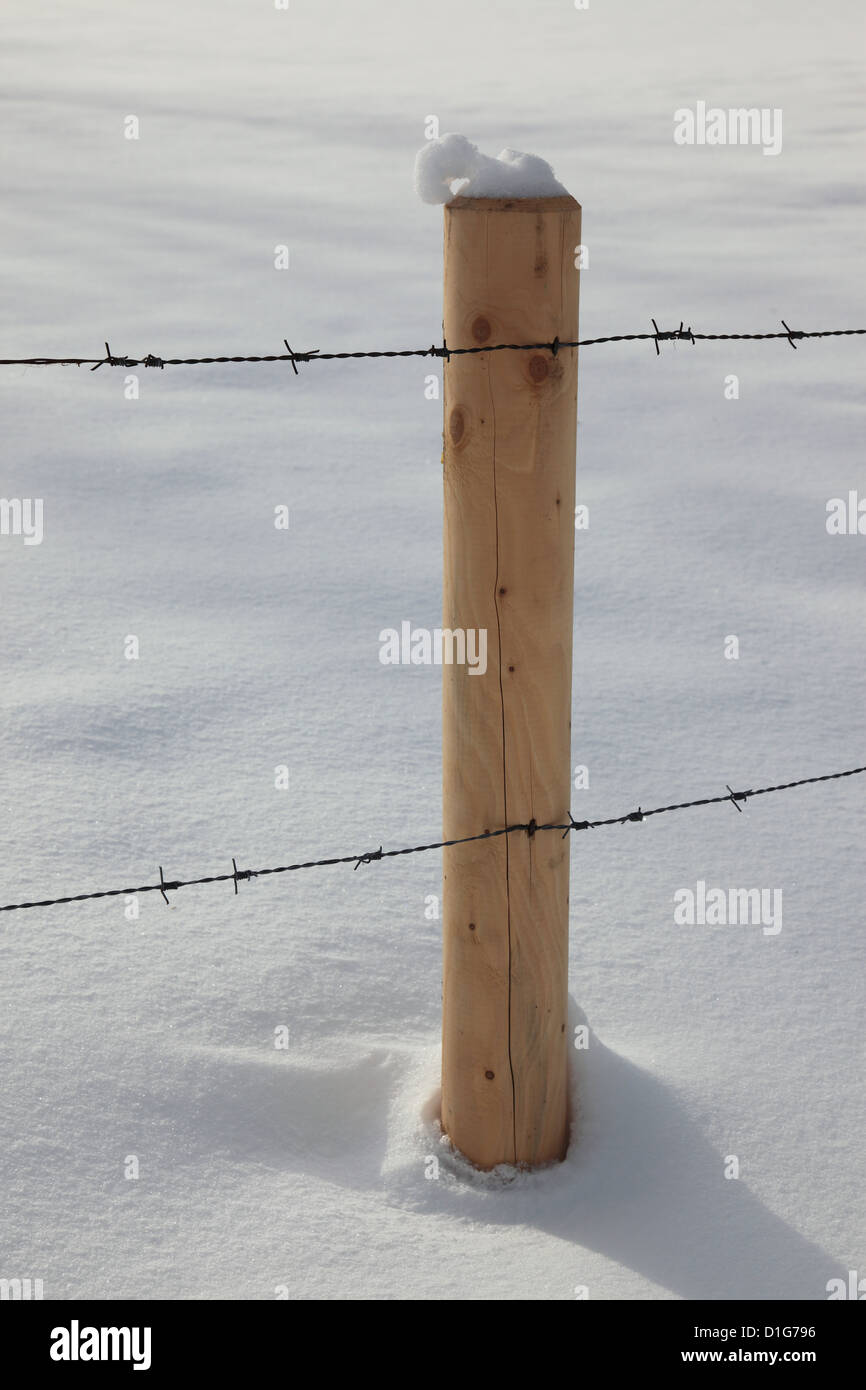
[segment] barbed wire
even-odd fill
[[[338,360],[425,357],[441,358],[447,361],[456,356],[507,351],[550,351],[555,357],[560,349],[585,347],[609,343],[652,341],[659,356],[661,342],[672,341],[733,341],[785,339],[795,351],[799,340],[865,335],[866,328],[807,331],[792,329],[781,319],[784,331],[761,333],[703,333],[684,327],[682,319],[677,330],[660,330],[652,318],[653,331],[575,340],[562,340],[556,335],[552,341],[520,344],[506,343],[466,347],[450,347],[444,339],[441,346],[400,350],[371,350],[327,352],[316,349],[295,352],[284,339],[285,353],[251,355],[217,355],[198,357],[163,357],[150,353],[140,357],[113,354],[105,341],[105,357],[95,358],[73,357],[36,357],[0,360],[0,366],[89,366],[93,372],[104,365],[123,368],[138,367],[163,369],[168,366],[289,362],[298,376],[297,364]]]
[[[569,823],[517,823],[492,831],[405,848],[385,850],[381,844],[378,850],[259,869],[237,869],[236,858],[232,858],[233,872],[199,877],[187,880],[166,880],[160,865],[158,883],[68,895],[61,897],[1,905],[0,913],[122,896],[159,892],[168,904],[168,892],[185,887],[232,882],[237,896],[239,882],[306,869],[351,864],[355,869],[383,859],[421,853],[517,833],[525,833],[532,837],[538,832],[561,831],[563,840],[569,833],[642,821],[658,815],[731,801],[738,812],[742,812],[741,802],[760,796],[813,784],[846,778],[866,772],[865,765],[840,772],[803,778],[783,783],[736,792],[727,784],[727,793],[648,809],[640,807],[623,815],[596,820],[576,820],[569,810]]]

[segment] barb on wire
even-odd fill
[[[167,890],[174,890],[185,885],[178,881],[167,882],[164,878],[162,865],[159,866],[160,881],[159,885],[155,885],[159,890],[166,904],[170,906],[167,894]]]
[[[782,319],[781,321],[786,331],[786,333],[790,346],[795,350],[797,349],[797,345],[795,339],[801,339],[806,336],[802,331],[791,330],[785,321]]]
[[[655,319],[653,317],[652,321],[654,330],[654,335],[656,355],[660,357],[659,341],[685,340],[695,344],[695,337],[690,327],[684,330],[682,319],[678,329],[663,332],[659,330]]]
[[[298,376],[297,362],[308,362],[314,358],[317,354],[318,350],[311,350],[301,353],[295,353],[291,348],[287,340],[283,339],[287,350],[294,374]]]
[[[750,793],[746,792],[735,793],[732,789],[729,784],[725,784],[729,793],[729,798],[737,811],[742,814],[742,809],[738,803],[741,800],[746,800]]]
[[[236,896],[238,881],[312,868],[352,864],[355,870],[376,861],[430,851],[521,832],[527,833],[530,838],[540,831],[563,831],[563,839],[571,832],[645,821],[652,816],[732,801],[738,812],[743,810],[737,803],[755,797],[822,782],[837,780],[866,773],[866,765],[840,772],[797,779],[789,782],[735,792],[728,786],[725,794],[661,806],[647,810],[640,807],[623,815],[592,821],[576,821],[569,810],[569,824],[555,823],[537,824],[534,818],[527,822],[509,825],[497,830],[406,848],[386,850],[380,845],[378,850],[254,870],[237,870],[236,858],[232,857],[232,872],[183,880],[166,880],[160,865],[158,883],[69,895],[55,898],[0,905],[0,913],[122,896],[159,892],[168,905],[167,893],[185,887],[231,882]]]
[[[363,864],[367,864],[382,859],[384,854],[381,844],[377,851],[364,853],[357,857],[354,869],[357,870]]]
[[[133,360],[123,356],[116,356],[112,354],[107,340],[105,343],[106,355],[104,359],[99,359],[91,369],[91,371],[97,371],[102,365],[119,366],[128,367],[134,365]]]
[[[733,341],[784,339],[796,350],[799,340],[865,335],[866,328],[806,331],[792,329],[782,320],[784,331],[761,333],[701,333],[685,327],[682,319],[677,329],[660,330],[653,317],[653,331],[574,340],[561,340],[557,334],[550,342],[522,343],[501,343],[481,346],[449,347],[444,339],[441,346],[400,350],[371,350],[324,352],[318,350],[294,351],[285,338],[286,353],[247,355],[218,355],[198,357],[162,357],[152,354],[137,358],[113,355],[106,341],[105,356],[96,359],[79,357],[36,357],[0,360],[0,366],[89,366],[94,371],[104,365],[128,368],[138,366],[163,369],[168,366],[289,362],[295,375],[299,375],[297,364],[302,363],[358,359],[438,357],[449,363],[453,356],[509,351],[550,351],[555,357],[560,350],[620,342],[653,341],[657,357],[661,355],[659,343],[669,341]]]
[[[236,897],[238,894],[238,888],[237,886],[239,881],[250,880],[254,875],[254,871],[250,870],[238,870],[235,857],[232,858],[233,872],[231,876],[234,882],[234,892]]]

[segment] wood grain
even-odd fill
[[[577,349],[456,356],[444,368],[444,560],[443,627],[488,630],[488,671],[480,676],[464,665],[443,665],[443,769],[444,839],[514,823],[569,819]],[[552,832],[531,837],[521,832],[444,851],[442,1123],[455,1145],[481,1169],[505,1162],[532,1165],[564,1157],[567,1141],[567,986],[569,841]],[[581,210],[573,198],[523,200],[457,198],[445,207],[445,338],[455,346],[577,339],[579,276],[573,258],[580,239]]]

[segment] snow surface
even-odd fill
[[[559,1299],[774,1297],[824,1298],[827,1279],[864,1269],[863,787],[853,780],[572,837],[570,994],[592,1030],[588,1052],[574,1054],[582,1133],[563,1166],[510,1181],[467,1174],[436,1137],[441,925],[423,914],[441,879],[437,854],[312,872],[142,899],[138,921],[125,920],[123,898],[0,917],[2,1277],[43,1277],[46,1297],[290,1298]],[[176,354],[416,346],[436,340],[441,318],[441,225],[411,190],[411,162],[430,113],[495,149],[506,140],[544,152],[584,207],[583,337],[678,325],[721,331],[862,326],[862,47],[856,3],[569,4],[440,0],[435,26],[422,6],[293,3],[287,12],[217,0],[129,5],[7,2],[4,54],[3,356],[100,351]],[[432,361],[398,360],[143,370],[139,401],[124,399],[124,369],[0,369],[5,441],[1,495],[45,499],[44,544],[1,539],[3,901],[198,874],[434,840],[440,824],[440,671],[379,664],[382,627],[439,624],[441,588],[441,403],[424,397]],[[861,461],[863,340],[814,343],[620,344],[585,349],[580,362],[579,496],[591,518],[577,538],[573,760],[591,770],[573,808],[590,818],[863,762],[863,538],[826,535],[825,501],[866,485]],[[695,101],[784,108],[784,150],[676,147],[672,112]],[[697,882],[784,890],[784,929],[675,927],[674,892]],[[128,113],[142,122],[139,142],[122,138]],[[140,637],[140,660],[123,659],[125,635]],[[277,244],[291,247],[290,270],[273,269]],[[729,633],[740,635],[740,661],[722,657]],[[289,792],[273,789],[276,765],[290,767]],[[290,506],[290,531],[273,528],[277,505]],[[728,373],[740,376],[740,400],[723,397]],[[740,1157],[740,1180],[723,1179],[728,1154]]]
[[[467,196],[491,198],[510,197],[519,199],[567,195],[567,191],[556,179],[552,167],[542,157],[505,148],[496,159],[485,155],[463,135],[451,133],[429,140],[417,153],[415,165],[415,187],[421,199],[429,203],[444,203],[458,193]]]

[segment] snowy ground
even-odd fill
[[[563,1167],[506,1183],[475,1179],[450,1162],[433,1134],[440,999],[439,923],[424,920],[425,895],[440,891],[436,854],[212,888],[142,898],[138,921],[125,920],[123,898],[0,918],[4,1082],[0,1103],[1,1277],[43,1277],[46,1297],[289,1298],[570,1299],[579,1285],[593,1298],[824,1298],[827,1279],[864,1269],[863,786],[855,780],[573,837],[571,994],[593,1037],[580,1059],[581,1137]],[[537,0],[269,4],[7,0],[3,92],[5,210],[0,355],[131,353],[255,352],[427,345],[441,330],[441,213],[415,198],[410,171],[430,113],[492,154],[506,145],[541,153],[584,206],[583,336],[687,323],[707,331],[861,327],[863,39],[856,1],[740,3]],[[439,671],[381,666],[377,633],[404,620],[435,628],[441,596],[441,405],[423,398],[430,363],[412,359],[287,369],[284,365],[142,370],[140,400],[124,400],[122,370],[3,368],[3,496],[45,499],[44,544],[1,538],[3,902],[182,876],[437,838],[440,770]],[[573,758],[591,769],[574,809],[589,818],[863,763],[863,538],[826,535],[826,499],[862,491],[862,339],[800,344],[619,345],[581,354],[578,498],[590,506],[591,528],[578,536]],[[673,110],[698,102],[783,108],[783,153],[673,145]],[[698,882],[784,890],[784,929],[675,927],[673,894]],[[740,636],[740,661],[724,660],[725,635]],[[288,534],[271,524],[279,503],[292,511]],[[739,374],[740,400],[724,400],[726,374]],[[275,765],[289,766],[290,791],[274,790]],[[725,1155],[739,1156],[740,1180],[724,1180]],[[123,659],[126,635],[139,636],[140,660]],[[126,115],[140,117],[140,140],[123,138]],[[273,269],[279,243],[290,246],[291,269]]]

